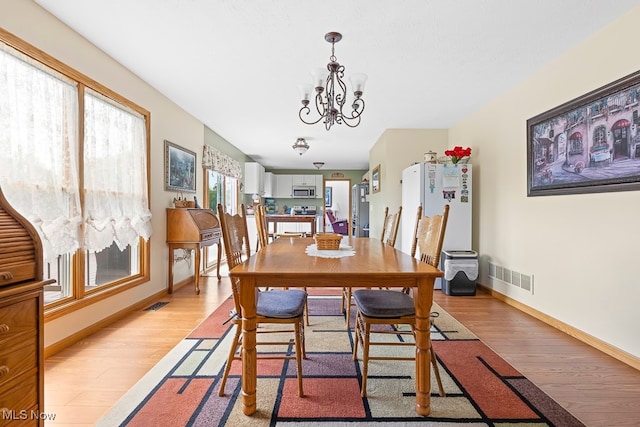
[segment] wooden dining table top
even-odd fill
[[[314,243],[314,238],[280,237],[264,249],[255,254],[242,264],[232,269],[231,275],[240,278],[250,276],[258,281],[262,285],[329,286],[328,281],[339,279],[343,286],[369,286],[374,282],[385,282],[385,286],[392,287],[415,286],[416,278],[428,276],[431,278],[442,277],[443,273],[439,269],[418,260],[376,239],[370,238],[343,238],[342,244],[353,247],[356,255],[337,258],[328,258],[306,254],[305,249]]]
[[[336,258],[329,258],[306,253],[305,249],[315,241],[311,238],[296,238],[280,237],[231,270],[229,274],[232,280],[239,280],[240,300],[242,315],[242,410],[245,415],[254,415],[257,410],[257,361],[256,338],[257,323],[256,316],[256,288],[260,286],[303,287],[412,287],[414,291],[415,318],[416,412],[424,417],[430,413],[430,311],[433,300],[434,279],[444,275],[440,270],[416,259],[376,239],[368,238],[346,238],[342,241],[355,251],[355,255]]]

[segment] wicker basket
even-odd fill
[[[187,201],[183,200],[181,201],[178,200],[174,201],[174,207],[177,208],[194,208],[195,206],[195,201]]]
[[[342,235],[333,233],[321,233],[314,236],[316,244],[318,250],[338,250],[339,248],[342,237]]]

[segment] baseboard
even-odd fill
[[[546,314],[532,308],[493,289],[477,284],[480,290],[505,303],[561,331],[598,350],[640,371],[640,358],[637,357],[588,334],[556,319]]]
[[[167,295],[167,290],[163,290],[132,305],[109,316],[49,346],[44,348],[44,355],[45,359],[80,341],[90,335],[124,317],[130,314],[131,312],[142,309],[147,306],[152,302],[154,302],[166,295]]]

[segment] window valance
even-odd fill
[[[208,145],[204,145],[202,167],[210,169],[227,176],[239,179],[242,177],[242,171],[240,163],[226,154],[221,152],[213,147]]]

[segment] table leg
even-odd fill
[[[434,278],[423,278],[418,280],[418,284],[414,298],[416,317],[415,329],[416,335],[416,411],[419,415],[426,416],[430,413],[430,318],[430,312],[433,300],[433,296]]]
[[[240,286],[240,302],[242,313],[242,381],[241,379],[243,413],[246,415],[253,415],[256,411],[257,364],[256,335],[257,324],[256,323],[256,281],[252,278],[247,277],[242,279]]]

